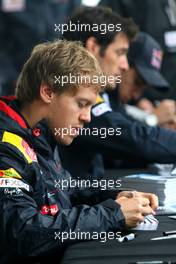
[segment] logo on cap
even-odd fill
[[[162,59],[163,55],[161,50],[155,49],[153,49],[152,53],[151,64],[152,66],[159,70],[160,70],[161,66]]]

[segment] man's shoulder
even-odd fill
[[[25,139],[17,133],[16,133],[9,131],[4,130],[0,130],[0,153],[8,156],[10,160],[10,156],[12,157],[15,155],[18,159],[18,156],[22,157],[29,164],[35,161],[37,161],[37,157],[35,152],[31,146],[29,144],[26,139]]]

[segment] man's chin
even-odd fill
[[[108,83],[106,87],[107,90],[115,90],[115,89],[117,85],[116,83],[112,84],[114,83]]]
[[[66,145],[66,146],[70,145],[73,141],[74,137],[70,136],[66,137],[58,138],[56,139],[59,144]]]
[[[73,142],[73,138],[71,139],[68,140],[68,139],[64,141],[64,143],[63,144],[67,146],[71,144]]]

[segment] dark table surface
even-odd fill
[[[133,231],[138,234],[135,239],[131,241],[120,243],[117,239],[109,240],[104,243],[97,240],[86,242],[80,242],[71,246],[66,250],[63,258],[61,264],[110,264],[122,264],[139,262],[140,263],[149,263],[153,264],[162,263],[162,261],[167,261],[165,263],[176,263],[176,238],[165,240],[151,240],[151,238],[163,236],[163,231],[176,230],[176,219],[171,219],[166,215],[161,215],[156,217],[159,221],[158,227],[156,231]],[[107,171],[105,178],[110,179],[116,179],[123,176],[132,174],[141,173],[147,173],[152,174],[152,171],[135,169],[133,170],[111,170]],[[146,186],[140,183],[140,189],[143,191],[152,191],[147,189],[146,190]],[[156,262],[148,262],[150,261],[158,261]]]
[[[157,216],[159,223],[158,229],[155,231],[134,231],[137,233],[137,237],[131,241],[120,243],[116,239],[112,240],[109,240],[105,243],[98,241],[81,242],[71,246],[67,249],[62,260],[61,264],[103,264],[107,263],[116,264],[131,263],[147,261],[143,263],[148,263],[149,260],[161,261],[172,261],[172,263],[176,263],[176,238],[166,240],[152,241],[151,238],[163,236],[163,231],[176,230],[176,220],[172,219],[165,215],[163,216]]]

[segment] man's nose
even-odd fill
[[[84,111],[84,112],[81,113],[80,117],[81,121],[85,122],[86,123],[90,122],[91,120],[91,108],[89,108],[89,109]]]
[[[126,55],[124,55],[121,60],[121,62],[120,67],[122,71],[127,71],[129,69],[129,65],[128,60]]]

